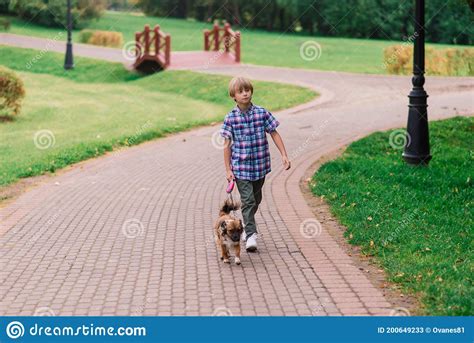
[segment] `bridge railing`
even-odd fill
[[[230,24],[226,23],[223,28],[216,24],[215,23],[212,30],[204,30],[204,50],[207,51],[213,50],[214,51],[219,51],[222,43],[225,52],[233,54],[236,62],[240,62],[241,58],[241,36],[239,31],[233,31]]]
[[[161,30],[159,25],[156,25],[152,32],[149,25],[145,25],[144,31],[135,33],[135,46],[136,60],[135,64],[138,65],[142,60],[156,57],[165,68],[169,66],[170,62],[171,40],[170,35],[165,33]]]

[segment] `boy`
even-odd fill
[[[283,165],[286,171],[291,167],[282,138],[276,130],[279,124],[272,114],[262,107],[257,106],[252,103],[253,87],[249,79],[241,77],[234,77],[229,84],[229,94],[234,100],[237,106],[226,115],[220,133],[225,138],[224,151],[224,161],[227,181],[235,180],[241,197],[242,209],[246,238],[246,251],[255,252],[257,248],[257,230],[255,220],[255,214],[262,199],[262,189],[265,179],[265,175],[271,171],[269,147],[266,135],[269,132],[281,155]]]

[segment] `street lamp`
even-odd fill
[[[409,95],[409,109],[407,127],[407,142],[402,155],[404,159],[408,164],[419,165],[427,165],[433,156],[430,155],[429,134],[427,111],[427,100],[428,96],[423,87],[425,80],[424,76],[425,68],[425,50],[424,41],[425,37],[424,18],[425,0],[416,0],[415,9],[415,33],[417,33],[414,42],[413,73],[412,82],[413,88]]]
[[[68,70],[74,68],[71,37],[72,32],[72,26],[71,5],[71,0],[67,0],[67,28],[68,34],[66,52],[65,60],[64,69]]]

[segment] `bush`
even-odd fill
[[[389,74],[400,74],[407,75],[411,73],[412,69],[412,62],[413,58],[412,51],[413,48],[411,46],[399,45],[394,45],[388,47],[384,49],[384,60],[383,64],[385,68]]]
[[[80,42],[90,44],[108,47],[122,47],[123,43],[123,37],[122,33],[118,32],[111,31],[89,30],[85,29],[80,32]]]
[[[0,29],[2,29],[6,31],[8,31],[10,28],[11,24],[10,20],[9,20],[5,18],[0,18]]]
[[[474,49],[470,48],[462,49],[453,48],[445,49],[435,49],[428,46],[425,50],[425,71],[427,75],[458,76],[474,76]],[[383,64],[389,74],[395,74],[410,75],[413,70],[413,45],[395,45],[384,48],[384,60]]]
[[[22,80],[12,71],[4,66],[0,66],[0,115],[18,115],[20,111],[21,107],[21,100],[24,98],[25,94],[24,86]]]
[[[67,24],[67,2],[63,0],[10,0],[8,11],[18,15],[19,17],[34,23],[45,26],[65,28]],[[99,19],[105,9],[106,4],[106,0],[81,0],[79,1],[73,1],[72,10],[71,12],[72,16],[73,28],[80,28],[84,27],[93,19]]]
[[[79,42],[88,44],[91,37],[94,31],[95,30],[85,29],[84,29],[79,32]]]

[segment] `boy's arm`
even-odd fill
[[[226,172],[226,177],[229,182],[234,179],[235,179],[235,177],[231,169],[231,139],[226,138],[224,142],[224,161]]]
[[[282,157],[282,162],[284,166],[285,170],[287,170],[291,168],[291,163],[288,158],[286,150],[282,139],[280,135],[277,131],[278,130],[273,130],[275,131],[270,132],[270,134]]]

